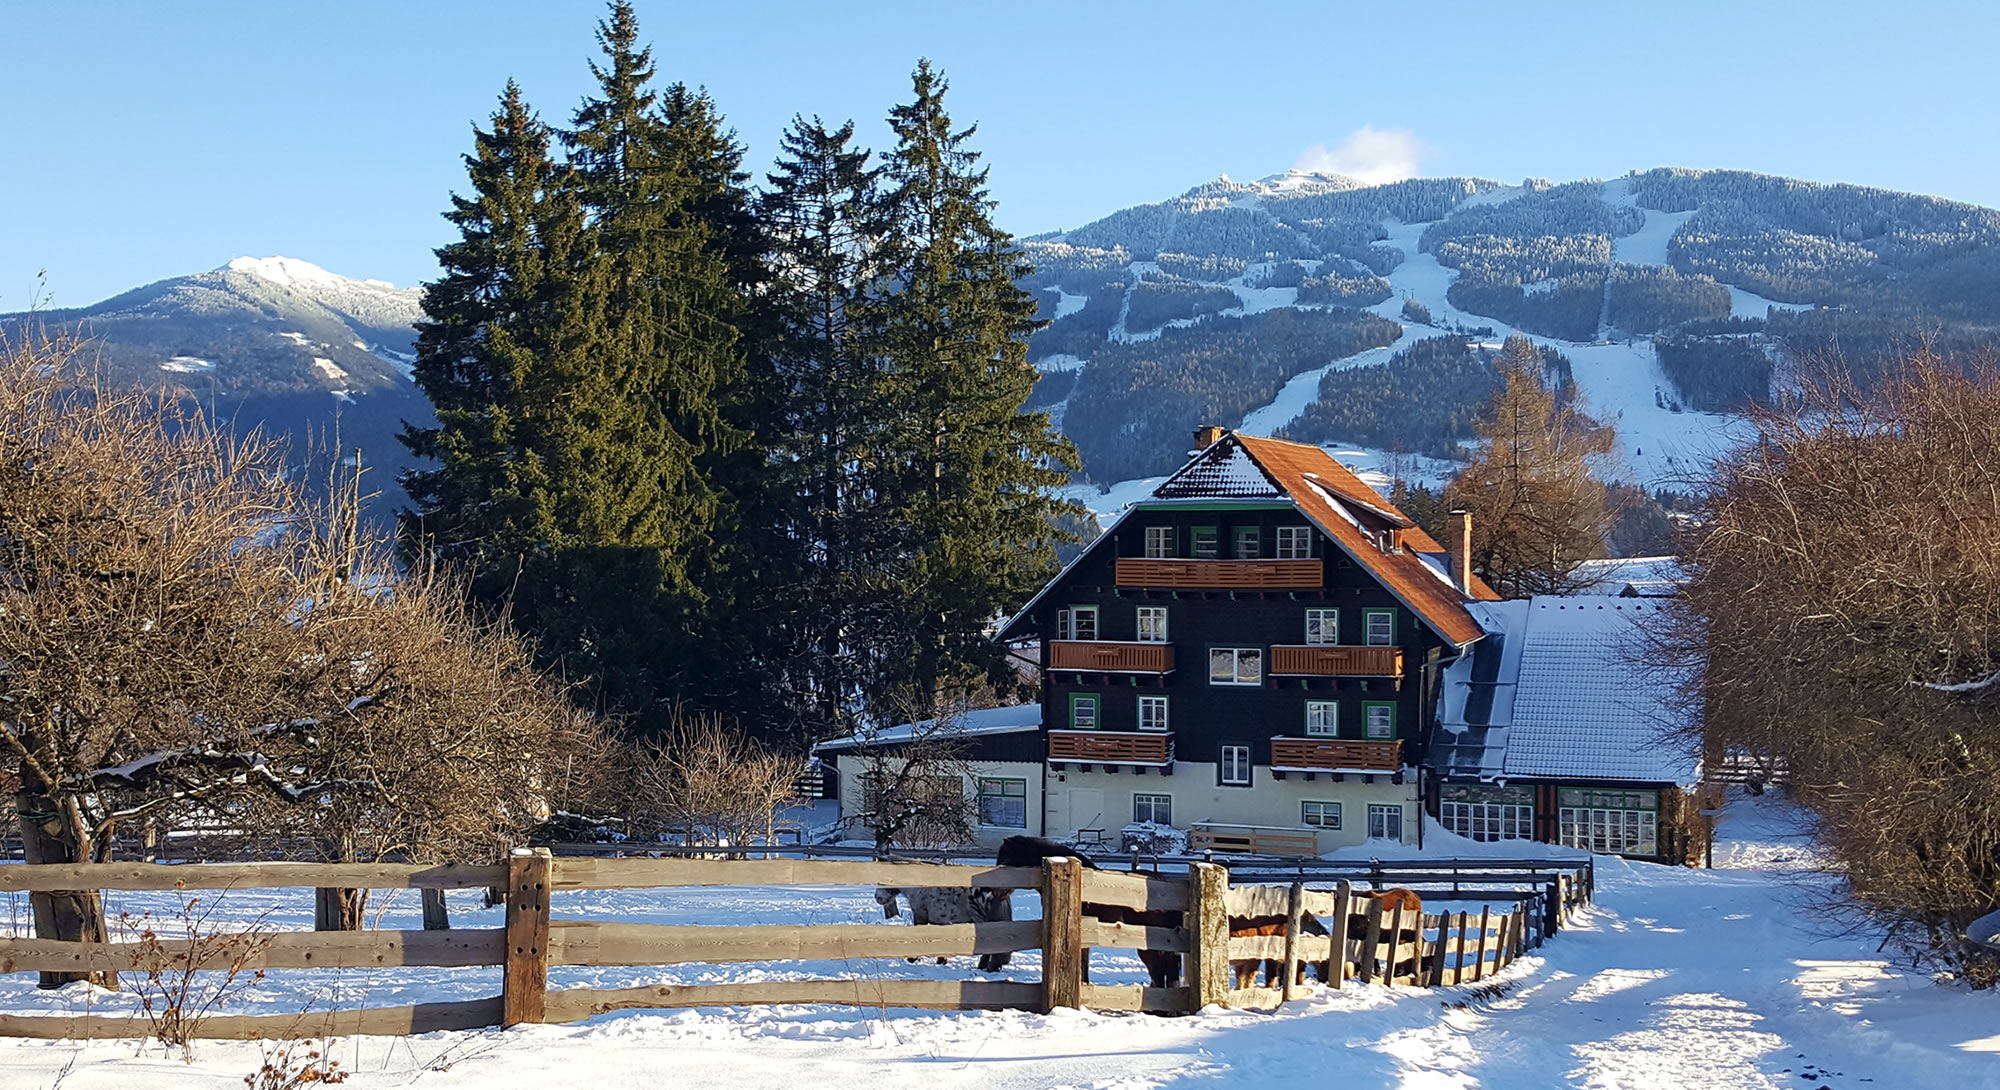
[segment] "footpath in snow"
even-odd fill
[[[1647,1088],[1949,1087],[2000,1088],[2000,1000],[1889,966],[1870,937],[1829,934],[1813,906],[1832,889],[1782,801],[1739,796],[1723,818],[1714,872],[1598,859],[1598,902],[1568,930],[1485,985],[1441,989],[1325,988],[1272,1014],[1214,1010],[1188,1018],[1072,1012],[951,1014],[807,1007],[620,1013],[577,1025],[343,1040],[333,1046],[354,1087],[528,1088],[763,1087],[969,1088],[1214,1086],[1533,1090],[1550,1087]],[[130,1042],[78,1044],[0,1040],[0,1088],[235,1087],[258,1062],[256,1044],[202,1043],[191,1066]],[[634,892],[652,903],[616,902],[634,918],[736,922],[842,918],[866,908],[815,890]],[[16,974],[0,997],[0,1009],[40,1009],[78,996],[35,995]],[[447,996],[415,984],[365,998],[377,1004]],[[704,975],[756,978],[757,969],[720,967]],[[1466,849],[1439,832],[1436,847],[1448,852]],[[297,1000],[275,992],[251,1004]],[[281,988],[277,972],[259,990]]]

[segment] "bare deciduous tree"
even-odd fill
[[[853,755],[859,766],[863,799],[851,818],[874,836],[877,854],[885,854],[893,847],[954,847],[970,841],[976,830],[976,803],[965,790],[975,771],[967,759],[961,713],[933,702],[904,698],[895,703],[908,718],[904,725],[886,728],[872,725],[861,730]]]
[[[1848,876],[1852,895],[1911,955],[1940,959],[1991,983],[1992,963],[1960,939],[1966,922],[2000,906],[2000,532],[2000,368],[1991,360],[1953,364],[1922,351],[1896,380],[1866,395],[1839,381],[1812,385],[1798,404],[1756,415],[1757,440],[1717,466],[1702,501],[1682,606],[1681,644],[1705,657],[1699,692],[1707,707],[1705,741],[1711,762],[1732,748],[1787,765],[1798,797],[1815,813],[1819,836]]]

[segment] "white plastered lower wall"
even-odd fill
[[[1421,809],[1415,773],[1406,772],[1404,784],[1394,784],[1388,774],[1377,774],[1369,784],[1358,774],[1346,774],[1340,783],[1320,772],[1309,783],[1301,773],[1287,773],[1284,780],[1275,780],[1267,767],[1255,768],[1252,786],[1222,786],[1215,763],[1177,762],[1170,777],[1151,769],[1141,775],[1125,770],[1116,773],[1065,771],[1047,773],[1044,823],[1050,837],[1068,837],[1083,829],[1099,829],[1115,841],[1116,831],[1133,820],[1135,794],[1170,796],[1172,825],[1185,830],[1198,821],[1316,832],[1320,853],[1367,841],[1369,805],[1399,806],[1404,843],[1414,843]],[[1340,829],[1313,829],[1303,824],[1303,802],[1340,803]]]
[[[969,763],[969,774],[964,778],[967,798],[976,798],[977,780],[983,778],[1024,780],[1026,788],[1025,827],[978,826],[974,842],[982,847],[995,848],[1008,836],[1022,834],[1044,836],[1043,818],[1044,766],[1039,762],[977,761]],[[861,761],[848,757],[840,761],[840,779],[839,788],[842,820],[847,824],[842,836],[855,839],[869,839],[872,835],[855,821],[856,812],[864,795]]]

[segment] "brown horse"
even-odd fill
[[[1240,958],[1231,960],[1234,988],[1239,990],[1253,986],[1261,962],[1265,986],[1273,987],[1281,985],[1283,974],[1283,963],[1281,959]],[[1229,917],[1230,938],[1273,936],[1283,937],[1287,932],[1288,915],[1265,915],[1253,917]],[[1309,913],[1302,913],[1300,930],[1303,934],[1326,936],[1328,932],[1318,919]],[[1315,979],[1325,983],[1325,961],[1315,958],[1310,961]],[[1302,959],[1297,964],[1296,983],[1304,984],[1308,962]]]

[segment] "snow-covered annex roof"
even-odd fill
[[[1686,574],[1680,560],[1672,555],[1591,560],[1585,561],[1570,573],[1570,579],[1586,584],[1577,593],[1584,595],[1604,595],[1622,597],[1671,597],[1677,594]]]
[[[1031,703],[965,711],[946,723],[939,737],[960,737],[1027,732],[1039,730],[1042,720],[1040,703]],[[836,752],[854,749],[866,744],[889,745],[904,743],[931,733],[937,725],[934,719],[912,724],[906,723],[884,728],[871,734],[861,734],[820,742],[813,747],[815,752]]]
[[[1682,745],[1662,738],[1670,730],[1683,726],[1687,712],[1676,703],[1682,678],[1647,652],[1646,638],[1665,617],[1665,602],[1643,598],[1602,596],[1542,597],[1526,600],[1469,603],[1488,635],[1446,670],[1440,700],[1440,729],[1430,753],[1437,770],[1448,777],[1500,780],[1508,777],[1691,784],[1700,776],[1698,762]]]

